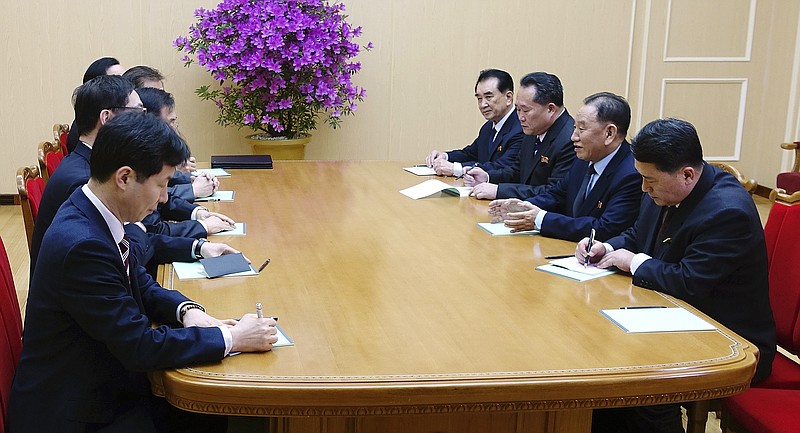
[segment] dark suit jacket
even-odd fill
[[[449,161],[458,162],[465,166],[475,166],[479,164],[491,177],[504,167],[511,167],[516,161],[524,135],[515,108],[510,115],[498,133],[497,140],[493,143],[494,136],[493,121],[488,121],[481,127],[478,137],[469,145],[460,150],[447,151]]]
[[[46,231],[50,226],[59,208],[70,196],[74,190],[87,183],[90,177],[90,162],[91,150],[80,142],[73,151],[63,159],[57,170],[49,180],[43,193],[38,216],[35,223],[30,251],[31,255],[31,277],[35,269],[42,240]],[[195,261],[191,249],[194,239],[168,236],[154,233],[150,235],[133,239],[134,242],[147,240],[150,244],[131,247],[134,254],[139,254],[139,263],[146,263],[155,257],[159,264],[174,261]]]
[[[178,292],[161,288],[138,263],[135,255],[130,255],[130,281],[127,275],[117,246],[102,216],[79,188],[60,209],[52,223],[63,229],[47,232],[43,239],[39,266],[34,273],[28,298],[22,355],[12,388],[9,409],[9,432],[63,432],[82,431],[86,423],[114,423],[122,412],[142,408],[137,418],[149,416],[146,404],[150,394],[146,371],[178,367],[196,363],[220,361],[226,345],[218,328],[178,327],[176,312],[178,305],[188,300]],[[155,329],[151,327],[153,322],[163,324]],[[136,424],[146,424],[146,420],[138,419]],[[122,427],[111,430],[125,431]]]
[[[574,120],[565,108],[564,112],[548,130],[536,156],[534,156],[535,136],[526,136],[522,144],[518,157],[518,163],[504,168],[494,176],[490,176],[490,182],[498,184],[497,198],[529,198],[553,188],[556,182],[566,176],[575,158],[575,154],[571,139],[574,128]]]
[[[168,187],[169,195],[179,197],[190,203],[194,202],[196,198],[192,186],[192,180],[190,175],[176,170],[173,176],[168,183]]]
[[[703,173],[692,191],[674,212],[666,228],[666,243],[654,245],[661,219],[661,209],[647,194],[643,197],[639,217],[635,225],[619,236],[607,242],[616,249],[624,248],[635,253],[645,253],[654,258],[644,262],[632,277],[635,285],[660,291],[684,300],[756,345],[761,352],[754,381],[763,379],[769,375],[776,350],[775,326],[769,301],[767,256],[763,230],[753,200],[734,177],[711,165],[704,164]]]
[[[642,196],[640,176],[634,167],[634,161],[628,142],[625,140],[595,183],[589,194],[575,213],[574,205],[587,172],[588,162],[576,158],[567,177],[559,180],[554,188],[526,200],[548,211],[542,222],[541,234],[545,236],[577,241],[589,235],[592,228],[596,230],[597,239],[607,239],[617,235],[635,223]]]

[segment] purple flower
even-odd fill
[[[317,114],[334,128],[339,124],[339,117],[353,113],[366,94],[363,88],[356,87],[351,80],[361,68],[361,63],[353,61],[363,46],[354,42],[362,33],[362,27],[348,23],[344,14],[345,6],[341,3],[330,4],[328,0],[221,0],[217,7],[209,10],[198,8],[194,14],[196,21],[190,26],[187,36],[178,36],[173,43],[177,50],[186,53],[182,60],[186,65],[195,61],[207,70],[221,86],[213,90],[208,86],[203,86],[196,91],[201,98],[214,100],[220,109],[218,121],[224,125],[246,125],[254,129],[274,133],[290,129],[287,133],[305,132],[316,127]],[[369,41],[362,49],[368,50],[374,47]]]

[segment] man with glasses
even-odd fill
[[[90,176],[89,164],[95,139],[100,127],[122,112],[145,112],[140,98],[129,81],[119,76],[105,75],[94,78],[76,89],[74,96],[76,123],[80,136],[80,141],[74,152],[65,157],[48,182],[43,194],[34,228],[31,245],[31,276],[35,268],[42,240],[59,208],[67,199],[73,191],[86,183]],[[194,261],[198,256],[209,257],[229,253],[239,252],[223,244],[211,243],[188,238],[151,235],[146,238],[150,243],[134,247],[134,254],[141,249],[149,252],[150,257],[155,255],[157,262],[182,261]],[[223,222],[217,217],[211,217],[207,211],[203,212],[198,208],[194,212],[198,218],[207,218],[208,232]],[[141,230],[133,225],[125,229],[135,232],[138,238],[144,237]],[[203,234],[207,233],[203,225],[195,220],[190,222],[203,228]]]

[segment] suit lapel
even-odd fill
[[[605,205],[600,199],[604,196],[607,190],[611,185],[613,177],[616,172],[619,165],[627,156],[630,153],[628,141],[624,141],[617,152],[598,178],[585,200],[579,208],[575,216],[580,215],[589,215],[592,209],[596,207],[601,208]]]

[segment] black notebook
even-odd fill
[[[242,253],[238,253],[236,254],[227,254],[211,258],[205,258],[200,260],[209,278],[214,278],[235,273],[244,272],[252,269],[249,264],[245,259]]]
[[[271,155],[216,155],[211,157],[211,168],[246,169],[273,169],[273,164]]]

